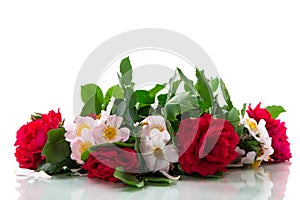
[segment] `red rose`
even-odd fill
[[[37,119],[26,124],[21,127],[17,132],[17,139],[14,146],[17,146],[15,155],[18,162],[19,162],[19,168],[37,169],[39,163],[42,159],[41,153],[44,146],[47,140],[47,134],[49,130],[58,128],[59,124],[62,121],[60,112],[56,113],[52,110],[47,114],[42,114],[40,119]]]
[[[239,138],[232,125],[227,121],[223,119],[214,119],[210,114],[206,114],[201,117],[196,119],[192,119],[188,118],[181,121],[177,135],[178,143],[178,147],[180,151],[179,163],[182,170],[188,174],[197,173],[203,176],[212,175],[220,171],[226,171],[226,166],[238,156],[237,152],[234,150],[239,142]]]
[[[270,157],[276,162],[281,162],[287,160],[289,160],[292,156],[291,157],[290,147],[290,143],[288,142],[288,138],[286,134],[286,130],[285,123],[277,119],[273,119],[267,109],[260,108],[260,102],[253,110],[249,104],[249,106],[247,112],[249,116],[249,117],[254,118],[258,123],[263,118],[266,122],[266,128],[270,137],[272,138],[272,146],[274,150],[274,152]]]
[[[135,151],[129,148],[120,148],[116,146],[101,146],[103,147],[98,147],[96,152],[92,152],[86,162],[82,167],[82,168],[88,172],[88,177],[91,178],[99,178],[99,179],[118,183],[119,179],[115,178],[113,174],[114,174],[116,167],[124,167],[124,171],[134,173],[138,172],[138,163]]]

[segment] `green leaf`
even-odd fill
[[[232,124],[235,129],[237,129],[238,125],[240,121],[239,112],[234,106],[228,113],[226,116],[226,120],[227,120]]]
[[[48,139],[44,147],[43,146],[42,154],[46,156],[46,162],[49,163],[56,163],[60,162],[64,160],[70,155],[71,151],[70,147],[70,143],[65,140],[65,135],[64,137],[65,132],[66,132],[64,128],[59,128],[57,129],[53,129],[48,132]]]
[[[145,182],[146,182],[158,184],[167,185],[174,183],[174,181],[170,179],[162,177],[146,177],[144,178]]]
[[[158,104],[162,106],[163,108],[165,106],[167,98],[167,94],[161,94],[157,96],[158,102]]]
[[[269,106],[265,108],[270,112],[270,113],[272,117],[273,118],[275,119],[282,113],[287,111],[281,106],[278,106],[274,105],[273,106]]]
[[[254,151],[257,153],[259,152],[261,148],[261,144],[253,138],[250,140],[240,140],[239,147],[247,152]]]
[[[168,101],[174,96],[175,96],[176,93],[179,86],[181,82],[181,80],[176,80],[177,76],[177,72],[176,74],[177,71],[175,71],[175,74],[170,78],[169,83],[169,89],[167,95],[166,101]]]
[[[144,180],[140,180],[135,176],[126,172],[125,173],[123,167],[117,167],[117,168],[114,173],[114,177],[115,177],[119,179],[128,185],[133,186],[140,188],[144,186],[145,184],[144,185]]]
[[[121,78],[121,82],[125,85],[130,85],[130,84],[132,80],[132,67],[130,62],[129,57],[127,57],[123,59],[120,64],[120,71],[122,76]]]
[[[231,110],[233,106],[232,102],[231,101],[230,96],[225,84],[221,78],[220,80],[220,84],[223,96],[228,106],[228,110]]]
[[[133,145],[122,142],[115,142],[113,143],[106,143],[94,145],[89,147],[87,151],[92,152],[98,151],[97,150],[97,148],[102,147],[112,147],[117,146],[122,148],[124,147],[133,148]]]
[[[135,93],[137,97],[137,102],[140,103],[147,105],[153,104],[155,101],[155,97],[151,96],[150,95],[149,91],[143,90],[136,90]]]
[[[85,162],[87,161],[90,155],[90,151],[89,150],[85,150],[81,155],[81,160]]]
[[[123,99],[124,97],[124,92],[120,86],[119,85],[115,85],[111,87],[107,90],[105,97],[106,98],[104,99],[109,101],[111,97],[115,97],[117,99]]]
[[[216,172],[215,174],[206,176],[205,178],[217,178],[218,179],[223,177],[223,172],[221,171]]]
[[[143,106],[145,107],[141,107],[138,111],[138,115],[145,117],[148,117],[152,108],[151,106]]]
[[[196,70],[196,72],[197,82],[195,86],[200,96],[204,101],[204,104],[208,107],[212,107],[213,103],[213,93],[211,88],[205,76],[204,71],[205,70],[199,71],[197,67]]]
[[[161,91],[161,90],[165,88],[166,84],[160,85],[162,84],[156,84],[155,87],[149,90],[149,96],[151,97],[155,97],[157,93]]]
[[[244,103],[243,106],[242,111],[241,109],[241,113],[242,117],[244,117],[246,110],[246,105],[248,104]]]
[[[102,91],[98,85],[94,84],[86,84],[88,85],[81,86],[81,97],[83,102],[86,103],[87,103],[87,102],[92,96],[96,95],[99,100],[99,101],[103,102],[103,95]]]
[[[178,73],[180,77],[183,81],[184,83],[184,87],[186,91],[191,93],[192,94],[196,94],[197,92],[197,91],[194,85],[192,80],[186,77],[183,73],[181,69],[177,68]]]
[[[166,103],[165,108],[166,115],[167,119],[171,121],[175,121],[176,120],[176,116],[183,113],[194,109],[195,108],[191,103],[195,97],[193,97],[190,93],[186,92],[184,93],[182,93],[175,96]]]
[[[98,95],[93,95],[87,102],[82,109],[82,111],[80,115],[81,116],[87,116],[91,114],[96,114],[98,115],[101,111],[101,109],[102,105],[97,96]]]
[[[126,102],[125,101],[121,101],[118,105],[116,109],[115,114],[118,116],[123,116],[126,110]]]
[[[62,173],[64,173],[70,171],[70,169],[78,168],[76,161],[72,160],[69,158],[66,159],[58,163],[42,163],[38,166],[37,171],[41,171],[42,170],[48,174],[51,175]]]
[[[211,84],[212,90],[214,93],[217,89],[219,85],[219,81],[220,82],[218,77],[211,79]]]

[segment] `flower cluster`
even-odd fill
[[[146,184],[157,183],[171,184],[179,179],[181,175],[199,175],[203,177],[220,176],[230,167],[251,166],[256,168],[264,162],[281,162],[291,159],[291,154],[285,124],[277,118],[279,114],[286,111],[280,106],[269,106],[263,109],[259,103],[254,109],[246,104],[240,110],[233,106],[227,89],[222,79],[218,77],[207,79],[203,71],[196,70],[196,83],[185,76],[181,69],[177,68],[174,75],[167,84],[156,84],[151,90],[135,90],[132,80],[132,68],[128,56],[120,64],[119,84],[110,87],[104,96],[100,86],[93,84],[88,84],[81,87],[81,96],[84,106],[81,113],[72,123],[64,124],[60,112],[51,111],[47,114],[36,114],[32,116],[32,120],[17,131],[16,150],[15,154],[20,167],[46,172],[51,175],[69,172],[75,174],[86,174],[90,178],[97,178],[108,181],[115,182],[121,181],[131,186],[142,187]],[[226,105],[219,105],[220,91],[221,89]],[[179,84],[183,84],[183,91],[179,91]]]

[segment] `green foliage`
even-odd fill
[[[123,182],[127,184],[127,185],[134,186],[140,188],[144,186],[145,185],[144,180],[140,180],[135,176],[129,173],[125,172],[124,171],[123,167],[117,167],[117,168],[114,173],[114,177],[118,178],[119,179]]]
[[[149,96],[151,97],[155,97],[157,93],[161,91],[161,90],[165,88],[166,84],[161,84],[163,85],[159,84],[156,84],[153,88],[149,90]]]
[[[265,108],[270,112],[270,113],[272,117],[273,118],[275,119],[282,113],[287,111],[281,106],[278,106],[274,105],[273,106],[269,106]]]
[[[48,139],[44,147],[43,146],[42,154],[46,156],[46,162],[49,163],[57,163],[61,162],[67,158],[70,155],[71,151],[69,142],[66,141],[64,136],[65,132],[66,132],[64,128],[57,128],[59,129],[54,129],[49,131],[48,134]]]
[[[42,163],[38,166],[37,171],[41,171],[41,170],[45,172],[50,175],[53,175],[63,173],[70,172],[71,169],[75,169],[79,167],[76,162],[76,161],[69,159],[71,158],[66,158],[66,159],[60,162],[56,163],[50,163],[44,162]]]
[[[215,92],[219,86],[220,81],[218,77],[211,79],[211,87],[213,92]]]
[[[81,97],[83,102],[86,103],[88,102],[91,97],[96,96],[97,96],[98,100],[101,102],[103,102],[103,95],[102,91],[98,85],[94,84],[86,84],[88,85],[81,86]]]
[[[177,68],[178,73],[181,79],[184,83],[184,85],[185,91],[190,92],[190,93],[195,95],[196,93],[197,95],[197,91],[194,85],[192,80],[186,77],[183,73],[181,69]]]
[[[239,122],[240,122],[239,111],[234,107],[227,113],[226,117],[226,121],[227,120],[232,124],[235,129],[236,130],[237,130]]]
[[[178,115],[188,111],[195,109],[195,108],[192,104],[192,99],[195,98],[189,92],[185,92],[185,93],[178,94],[171,99],[166,103],[165,108],[166,118],[171,121],[176,121],[177,114]]]
[[[93,95],[86,103],[83,108],[81,113],[80,116],[87,116],[91,114],[95,114],[98,115],[101,111],[102,105],[100,101],[97,96],[98,95]]]
[[[230,96],[225,84],[221,78],[220,80],[220,84],[223,96],[227,104],[228,108],[228,110],[231,110],[233,107],[233,105],[231,101]]]
[[[125,85],[127,86],[131,84],[132,78],[132,67],[130,62],[129,57],[127,57],[123,59],[120,64],[120,71],[122,76],[120,80],[121,84],[121,85]]]
[[[243,106],[242,111],[241,109],[241,113],[242,117],[244,117],[246,110],[246,105],[248,104],[244,103]]]
[[[135,93],[137,97],[137,102],[141,104],[148,105],[150,105],[154,103],[155,101],[155,96],[151,96],[149,91],[143,90],[136,90]]]
[[[197,81],[195,87],[197,89],[198,93],[203,100],[205,106],[206,104],[207,108],[212,107],[213,103],[213,92],[205,76],[204,71],[205,70],[199,71],[196,67],[196,73]]]

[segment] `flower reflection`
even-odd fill
[[[173,185],[163,187],[159,186],[148,186],[142,189],[135,188],[126,186],[122,183],[112,183],[95,179],[88,179],[85,177],[71,177],[61,176],[46,180],[39,180],[31,181],[28,179],[16,179],[20,186],[16,188],[20,195],[19,200],[36,199],[66,199],[75,200],[84,199],[88,200],[97,199],[156,199],[223,199],[268,199],[275,200],[283,198],[289,174],[289,162],[281,163],[269,165],[264,165],[260,168],[256,170],[251,168],[247,169],[230,169],[224,174],[224,178],[220,179],[201,179],[193,177],[182,177],[183,180]]]

